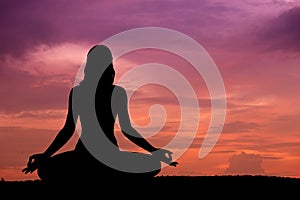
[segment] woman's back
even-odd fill
[[[117,114],[115,109],[113,109],[112,99],[112,95],[115,87],[114,85],[106,86],[99,84],[96,90],[95,94],[91,94],[90,88],[86,85],[82,84],[73,88],[73,110],[78,114],[81,126],[81,136],[83,137],[87,134],[103,134],[95,130],[99,130],[99,125],[103,131],[104,135],[108,138],[110,142],[118,147],[117,139],[114,134],[114,129],[115,119]],[[78,144],[76,146],[76,150],[86,149],[82,147],[82,142],[79,138]],[[96,117],[97,121],[95,121],[95,113]]]

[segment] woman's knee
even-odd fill
[[[42,163],[42,165],[41,163],[37,170],[37,174],[40,179],[43,180],[47,180],[49,177],[49,168],[47,164],[46,163]]]

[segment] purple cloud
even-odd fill
[[[279,16],[267,22],[267,23],[264,29],[261,34],[261,41],[270,49],[288,51],[299,51],[300,49],[300,42],[299,38],[300,32],[300,26],[298,25],[300,20],[300,7],[294,7],[281,13]]]
[[[18,56],[28,49],[34,48],[38,44],[57,44],[62,42],[75,41],[79,42],[88,40],[97,43],[106,36],[115,33],[114,28],[115,23],[112,14],[106,15],[109,13],[105,5],[98,1],[91,1],[88,3],[79,0],[70,2],[66,1],[59,1],[55,2],[51,1],[42,1],[30,0],[25,2],[15,1],[1,2],[1,24],[3,28],[0,34],[1,42],[0,54],[5,54],[9,53]],[[97,10],[92,10],[96,7],[100,8]],[[99,41],[93,41],[96,37]]]
[[[13,0],[11,1],[1,1],[0,5],[1,9],[1,27],[3,27],[0,36],[1,46],[0,51],[0,55],[7,54],[21,55],[26,49],[30,49],[39,44],[45,44],[49,45],[64,42],[83,42],[98,43],[107,38],[122,31],[137,27],[150,26],[160,26],[177,30],[204,41],[213,35],[224,34],[224,30],[230,30],[229,18],[239,10],[227,4],[207,1],[135,1],[123,1],[118,3],[111,1],[89,1],[75,0],[71,2],[63,0],[54,2],[47,0],[43,1],[31,0],[21,2]]]

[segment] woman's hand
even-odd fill
[[[28,166],[21,171],[25,173],[25,174],[34,172],[39,166],[46,158],[45,154],[41,153],[37,154],[35,154],[30,156],[27,164],[27,165]]]
[[[178,162],[173,162],[172,159],[172,154],[174,154],[170,151],[165,149],[159,149],[157,150],[153,152],[152,151],[152,155],[156,157],[161,161],[171,166],[172,166],[176,167],[178,164]]]

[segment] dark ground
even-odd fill
[[[298,198],[300,193],[300,178],[290,178],[271,176],[246,176],[162,176],[156,177],[149,182],[139,182],[137,183],[132,180],[127,180],[126,183],[117,183],[114,179],[109,182],[104,182],[100,180],[96,182],[82,182],[69,186],[64,184],[52,186],[47,185],[39,180],[17,181],[0,181],[0,197],[2,200],[7,199],[69,199],[73,198],[77,199],[84,196],[82,199],[117,199],[116,197],[124,199],[147,199],[154,198],[158,199],[169,198],[183,199],[192,198],[203,199],[228,198],[232,199],[238,197],[238,199],[247,199],[251,198],[260,199],[264,197],[269,199],[275,197],[282,197],[285,199]]]

